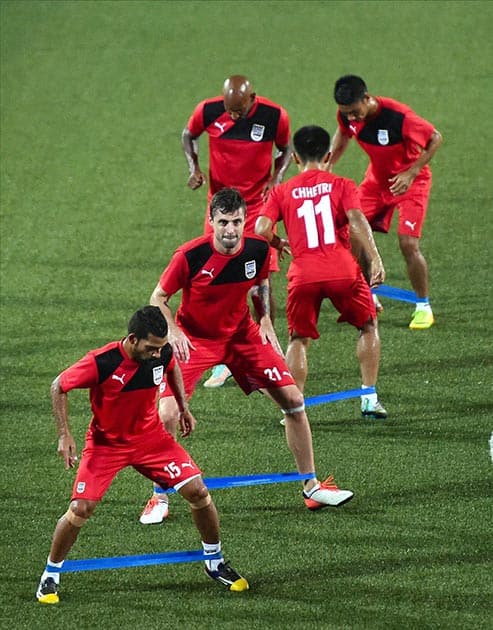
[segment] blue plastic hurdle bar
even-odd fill
[[[195,551],[184,551],[128,556],[97,558],[74,560],[66,560],[61,568],[51,567],[54,572],[72,572],[111,569],[142,566],[146,566],[158,564],[184,563],[205,560],[217,559],[221,557],[221,553],[209,554],[206,556],[203,550]]]
[[[307,480],[315,477],[315,473],[308,473],[302,474],[295,472],[291,473],[270,473],[253,475],[220,477],[204,478],[204,482],[208,489],[216,489],[240,487],[247,486],[262,485]],[[174,487],[162,492],[168,494],[176,493]],[[159,493],[160,489],[155,486],[155,492]]]
[[[357,397],[366,394],[372,394],[376,392],[375,386],[363,389],[355,389],[336,392],[310,397],[305,399],[305,406],[308,407],[337,401]]]
[[[383,284],[371,289],[372,293],[380,296],[385,297],[396,300],[411,303],[415,303],[417,299],[416,294],[412,291],[394,287],[387,285]]]

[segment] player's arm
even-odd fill
[[[257,298],[258,302],[256,308],[260,317],[259,322],[261,339],[264,344],[270,343],[279,355],[283,355],[282,349],[273,326],[270,316],[270,295],[269,278],[264,278],[258,285]]]
[[[187,362],[190,357],[190,348],[195,350],[194,346],[185,334],[177,325],[170,307],[168,303],[172,296],[165,292],[159,283],[158,284],[151,295],[150,304],[159,307],[168,324],[168,340],[172,347],[175,355],[182,361]]]
[[[206,180],[206,176],[201,170],[199,164],[199,150],[198,137],[194,137],[187,126],[182,133],[181,142],[188,166],[190,175],[188,181],[188,185],[193,191],[204,184]]]
[[[350,139],[347,135],[343,134],[339,126],[333,136],[330,148],[330,156],[328,161],[326,164],[326,169],[328,172],[332,172],[332,168],[339,160],[341,158],[347,147]]]
[[[265,215],[261,215],[256,219],[255,233],[260,235],[267,239],[272,247],[278,250],[280,255],[280,259],[283,260],[285,254],[291,255],[291,251],[289,247],[289,241],[280,237],[274,233],[274,225],[271,219]]]
[[[55,419],[58,435],[58,445],[57,452],[64,459],[66,469],[73,468],[77,460],[77,456],[76,445],[70,431],[68,416],[68,398],[67,393],[62,390],[60,382],[60,374],[54,380],[50,389],[53,413]]]
[[[182,437],[186,437],[195,429],[196,421],[189,409],[181,371],[178,363],[173,358],[172,362],[172,366],[167,370],[166,377],[169,386],[174,396],[178,406],[180,414],[179,415],[180,431]]]
[[[351,242],[355,244],[358,251],[363,249],[369,262],[369,268],[370,272],[369,283],[371,287],[383,283],[385,279],[385,271],[382,260],[375,243],[371,227],[363,213],[358,209],[352,209],[347,211],[347,215],[349,223]]]
[[[287,146],[276,146],[277,150],[274,162],[274,169],[272,174],[262,191],[262,196],[265,202],[269,194],[270,190],[281,182],[292,158],[293,152],[290,146],[286,145]]]
[[[430,162],[442,142],[442,135],[435,129],[432,134],[429,141],[423,149],[420,155],[411,167],[404,171],[389,179],[390,184],[389,191],[395,195],[399,195],[405,193],[412,184],[414,180],[424,166]]]

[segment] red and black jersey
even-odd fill
[[[301,173],[273,189],[261,214],[266,216],[274,223],[283,220],[293,258],[288,271],[288,278],[292,286],[308,283],[357,277],[357,264],[350,251],[349,230],[347,212],[353,209],[361,209],[355,181],[319,170],[313,169]]]
[[[176,315],[176,320],[183,330],[196,337],[208,339],[229,338],[244,326],[248,325],[251,319],[247,297],[248,292],[251,287],[268,277],[269,261],[269,244],[263,237],[252,235],[244,235],[242,248],[235,255],[227,255],[217,252],[213,245],[213,235],[207,235],[188,242],[178,248],[160,278],[160,285],[164,292],[171,296],[182,288],[182,299]]]
[[[128,356],[124,349],[122,341],[116,341],[88,353],[84,357],[60,374],[60,384],[62,391],[67,392],[76,388],[89,388],[91,405],[93,416],[87,435],[92,437],[98,443],[125,443],[142,437],[150,431],[160,427],[160,422],[156,406],[157,390],[164,381],[165,373],[173,368],[174,360],[171,347],[168,343],[162,348],[160,358],[139,363]]]
[[[367,175],[388,187],[388,179],[410,167],[418,158],[422,150],[428,143],[434,131],[434,126],[424,119],[420,117],[408,106],[390,98],[380,97],[375,97],[378,104],[378,109],[374,116],[363,121],[350,121],[339,110],[337,114],[339,128],[344,135],[355,138],[358,143],[370,158]],[[427,164],[418,175],[420,179],[432,177]]]
[[[290,137],[290,130],[288,114],[284,108],[265,98],[257,96],[247,116],[234,121],[225,110],[223,96],[202,101],[198,104],[188,122],[187,127],[193,137],[198,137],[205,131],[209,136],[209,199],[218,191],[225,187],[232,187],[238,189],[249,206],[261,202],[262,189],[271,176],[273,146],[287,147]]]

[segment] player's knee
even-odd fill
[[[75,500],[71,502],[67,511],[64,515],[65,519],[74,526],[79,528],[83,526],[93,513],[97,502],[82,500]]]
[[[304,412],[305,408],[304,398],[303,395],[297,387],[294,387],[286,396],[282,403],[282,410],[285,415],[293,415],[298,414]]]
[[[204,508],[211,504],[212,500],[208,490],[201,478],[195,478],[181,488],[179,492],[188,503],[193,510],[199,510]]]

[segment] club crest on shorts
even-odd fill
[[[251,279],[255,277],[256,273],[256,260],[253,260],[245,262],[245,275],[247,279]]]
[[[265,126],[263,125],[257,124],[253,124],[251,131],[250,136],[252,140],[258,142],[262,140],[264,135],[265,130]]]
[[[76,492],[79,493],[83,493],[85,489],[86,485],[86,483],[84,482],[78,482],[76,489]]]
[[[155,385],[160,385],[163,379],[164,371],[164,366],[160,365],[153,368],[153,381]]]
[[[380,129],[379,128],[377,137],[379,144],[384,146],[389,144],[389,137],[388,130],[384,129]]]

